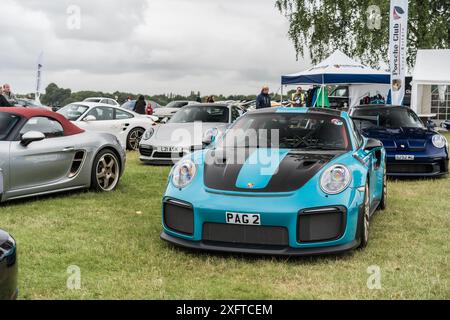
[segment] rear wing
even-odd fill
[[[380,125],[380,117],[379,115],[377,116],[351,116],[351,119],[355,121],[359,121],[359,131],[361,131],[363,122],[368,122],[376,124],[377,127],[381,126]]]

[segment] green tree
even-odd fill
[[[41,97],[41,101],[45,104],[51,106],[62,106],[65,101],[70,98],[72,93],[70,89],[64,89],[59,87],[54,83],[52,83],[47,86],[45,94]]]
[[[375,67],[382,61],[388,62],[389,32],[389,22],[390,0],[276,0],[276,6],[281,13],[286,16],[290,24],[288,35],[293,42],[298,56],[304,57],[308,51],[313,63],[317,63],[338,48],[351,57],[360,58],[362,62]],[[415,0],[409,2],[408,64],[413,67],[418,49],[441,49],[450,47],[450,5],[449,0]],[[371,6],[377,6],[380,10],[373,11]],[[379,26],[373,21],[380,22]]]

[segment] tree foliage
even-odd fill
[[[172,93],[155,95],[137,94],[133,93],[116,91],[117,92],[110,93],[95,91],[84,91],[74,92],[70,89],[60,88],[56,83],[52,83],[47,86],[45,94],[41,96],[42,103],[49,106],[63,106],[75,102],[79,102],[91,97],[102,97],[115,99],[121,104],[125,102],[128,98],[137,99],[140,95],[144,95],[146,99],[154,101],[163,106],[174,100],[185,100],[196,101],[199,95],[201,96],[200,92],[191,91],[191,93],[187,96]],[[216,101],[237,100],[252,100],[256,99],[256,95],[231,95],[227,96],[220,94],[218,95],[214,95]],[[206,97],[202,97],[202,101],[206,101]]]
[[[376,67],[381,61],[388,62],[389,32],[389,22],[390,0],[276,0],[276,6],[280,12],[286,16],[290,24],[288,35],[293,42],[298,56],[304,57],[308,52],[314,64],[321,61],[335,50],[339,49],[351,57],[358,58],[364,63]],[[409,3],[408,65],[414,66],[417,49],[438,49],[450,47],[450,0],[414,0]],[[378,6],[380,15],[374,16],[373,6]],[[379,27],[373,24],[374,19],[379,18]]]

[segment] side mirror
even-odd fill
[[[159,121],[159,117],[151,115],[151,116],[148,117],[154,122],[158,122]]]
[[[211,129],[207,131],[204,136],[202,142],[205,147],[210,145],[214,143],[216,139],[218,134],[218,130],[216,129]]]
[[[429,131],[433,131],[436,127],[436,125],[432,120],[428,120],[426,123],[426,127]]]
[[[96,121],[97,120],[95,116],[91,115],[86,116],[83,120],[83,121],[88,122]]]
[[[21,145],[25,146],[25,147],[32,143],[33,142],[41,141],[45,139],[45,135],[41,132],[35,131],[29,131],[22,135],[21,141]]]
[[[375,149],[382,148],[383,146],[382,142],[379,140],[370,138],[367,142],[365,146],[364,145],[364,149],[366,152],[370,152],[374,150]]]

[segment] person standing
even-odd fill
[[[207,99],[206,103],[215,103],[215,101],[214,96],[209,96]]]
[[[14,105],[17,101],[16,97],[15,96],[11,91],[11,86],[8,84],[4,84],[3,87],[3,95],[9,103],[10,105]]]
[[[306,96],[303,91],[301,87],[298,87],[296,91],[292,96],[290,103],[291,103],[292,107],[305,107],[306,105]]]
[[[10,107],[11,105],[3,94],[3,90],[1,86],[0,87],[0,107]]]
[[[146,112],[146,104],[145,97],[142,95],[141,95],[136,102],[135,109],[135,111],[136,113],[144,115]]]
[[[269,108],[271,107],[271,100],[270,93],[269,95],[270,90],[268,86],[264,86],[261,91],[261,93],[257,96],[256,103],[256,109],[260,109]]]

